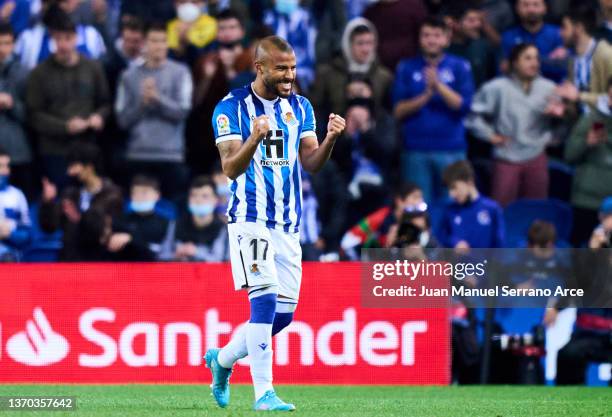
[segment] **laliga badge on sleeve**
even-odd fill
[[[230,126],[229,119],[226,115],[222,114],[221,114],[217,117],[216,121],[217,129],[217,135],[220,136],[230,134]]]

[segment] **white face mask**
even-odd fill
[[[180,5],[177,9],[177,15],[180,20],[189,23],[194,22],[200,15],[201,11],[199,7],[193,3],[185,3]]]

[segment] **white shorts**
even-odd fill
[[[250,222],[228,223],[228,230],[230,250],[230,257],[235,289],[238,290],[257,286],[278,285],[278,294],[298,301],[302,274],[302,267],[301,260],[302,256],[299,233],[286,232],[268,228],[261,224]]]

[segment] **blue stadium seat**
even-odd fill
[[[161,216],[166,218],[170,220],[175,220],[177,217],[177,209],[174,203],[168,200],[160,199],[157,203],[155,208],[155,212]]]
[[[548,165],[549,177],[549,197],[552,198],[564,201],[569,201],[571,196],[571,191],[574,171],[572,167],[558,160],[550,160]]]
[[[536,200],[522,199],[511,204],[504,210],[504,214],[506,233],[506,247],[520,247],[521,241],[525,240],[529,228],[533,222],[538,219],[552,223],[556,227],[558,240],[568,242],[570,236],[573,220],[571,207],[566,203],[562,201],[553,199],[545,200]]]
[[[60,251],[62,248],[62,241],[43,241],[41,242],[34,242],[31,246],[24,250],[21,259],[24,262],[54,262],[58,261]]]

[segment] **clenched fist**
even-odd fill
[[[346,124],[345,120],[340,116],[333,113],[329,115],[329,120],[327,128],[327,135],[331,137],[336,138],[344,131]]]
[[[258,143],[265,138],[267,134],[270,129],[270,125],[269,116],[263,115],[253,119],[252,136]]]

